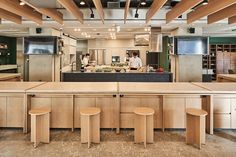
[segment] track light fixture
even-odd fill
[[[25,3],[24,2],[20,0],[19,3],[21,6],[25,5]]]
[[[135,18],[138,18],[139,16],[138,12],[135,13]]]
[[[85,1],[83,0],[81,0],[80,3],[80,5],[85,5]]]
[[[90,18],[93,19],[94,19],[94,15],[93,10],[90,15]]]
[[[140,0],[142,6],[143,4],[143,6],[146,5],[146,0]]]
[[[203,5],[207,5],[208,4],[208,0],[204,0],[202,4]]]

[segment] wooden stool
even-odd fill
[[[207,112],[203,110],[199,109],[189,108],[187,109],[186,110],[186,143],[189,144],[197,144],[197,146],[200,150],[201,148],[201,144],[205,144],[205,117],[207,114]]]
[[[90,144],[91,142],[96,143],[100,143],[100,112],[101,112],[100,108],[93,107],[90,107],[86,108],[80,109],[81,119],[81,143],[88,143],[88,148],[90,148]]]
[[[40,142],[47,143],[49,143],[50,123],[50,109],[33,109],[29,111],[29,113],[31,116],[31,142],[34,142],[34,147],[37,147]]]
[[[153,115],[155,111],[151,108],[143,107],[138,107],[137,109],[136,107],[134,111],[135,115],[135,121],[134,125],[135,131],[135,143],[139,143],[144,142],[144,145],[146,149],[146,143],[153,143],[154,132],[153,119]]]

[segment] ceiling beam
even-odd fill
[[[73,0],[56,0],[64,7],[79,20],[79,22],[83,24],[83,13],[82,13],[74,2]]]
[[[234,17],[230,17],[228,20],[228,24],[235,24],[236,22],[236,16],[232,16]]]
[[[99,0],[93,0],[93,2],[101,19],[103,24],[104,24],[104,13],[101,1]]]
[[[19,16],[10,12],[0,8],[0,18],[1,18],[14,22],[18,24],[21,24],[22,22],[22,20],[21,16]]]
[[[62,25],[63,23],[63,14],[55,9],[51,8],[38,8],[38,11],[43,14],[50,17],[57,22]]]
[[[192,8],[204,0],[183,0],[181,1],[170,11],[166,14],[166,23],[168,23],[175,19],[176,18],[182,15],[183,13]]]
[[[203,17],[207,16],[211,14],[227,7],[235,3],[236,3],[236,0],[210,0],[207,5],[204,5],[199,7],[195,10],[187,14],[187,23],[189,24],[197,20],[198,20]]]
[[[130,5],[130,1],[132,0],[126,0],[125,8],[124,17],[124,23],[125,25],[126,21],[127,18]]]
[[[158,10],[160,10],[162,7],[167,1],[168,0],[154,0],[149,10],[147,11],[146,16],[146,23],[148,23]]]
[[[32,8],[27,5],[20,6],[18,0],[0,0],[0,8],[3,8],[1,9],[7,10],[17,15],[19,15],[26,18],[31,20],[41,25],[42,23],[42,14],[39,13]]]
[[[208,20],[207,18],[208,24],[212,24],[213,23],[224,19],[227,18],[231,17],[236,15],[236,3],[219,11],[208,16]]]

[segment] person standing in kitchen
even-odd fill
[[[83,57],[82,62],[82,63],[84,67],[89,66],[89,59],[90,55],[88,53]]]
[[[135,70],[142,67],[142,61],[138,56],[137,52],[133,52],[132,56],[133,55],[134,56],[129,59],[129,66],[131,70]]]

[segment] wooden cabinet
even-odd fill
[[[6,97],[0,97],[0,127],[6,127],[6,116],[7,118],[6,113]]]
[[[120,109],[120,122],[121,128],[134,128],[134,114],[133,112],[136,107],[149,107],[154,109],[155,110],[154,119],[154,128],[162,128],[162,110],[161,99],[159,96],[155,96],[133,95],[126,95],[123,97],[121,97],[120,104],[121,104]]]
[[[201,108],[202,101],[200,97],[190,96],[165,96],[163,101],[164,127],[167,128],[185,128],[186,124],[186,108]]]
[[[231,127],[232,129],[236,129],[236,98],[232,98],[231,101]]]
[[[7,127],[23,127],[24,110],[23,99],[22,97],[13,97],[9,96],[8,98],[7,96]]]
[[[76,128],[80,127],[80,109],[86,107],[99,107],[101,110],[100,119],[101,117],[101,128],[115,128],[117,127],[117,123],[119,123],[118,116],[119,112],[119,108],[116,97],[113,97],[113,95],[93,95],[95,96],[87,95],[79,96],[78,94],[76,97],[75,95],[74,114],[74,127]]]
[[[40,108],[47,108],[51,109],[50,126],[52,128],[72,128],[73,126],[73,101],[72,96],[68,95],[59,95],[61,96],[53,95],[37,95],[31,98],[31,109]]]
[[[222,128],[227,129],[231,128],[230,119],[231,119],[230,114],[214,114],[214,128]]]

